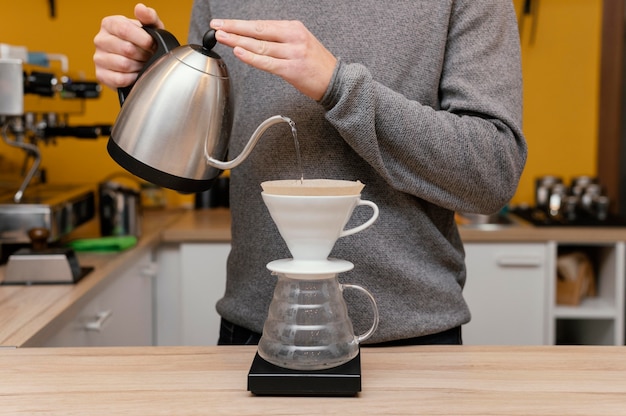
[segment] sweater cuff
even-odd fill
[[[340,73],[343,66],[342,60],[339,57],[327,89],[325,93],[322,98],[318,101],[320,105],[322,105],[326,111],[330,110],[336,105],[340,98],[339,94],[340,90]]]

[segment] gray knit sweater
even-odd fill
[[[380,326],[369,342],[379,342],[439,332],[468,322],[471,315],[461,293],[466,277],[463,246],[454,221],[454,212],[491,213],[500,209],[514,194],[525,162],[527,149],[521,128],[522,89],[517,25],[511,1],[499,0],[320,0],[310,1],[230,0],[196,0],[193,7],[189,43],[199,43],[211,17],[247,19],[299,19],[340,60],[326,95],[319,103],[307,98],[281,79],[240,63],[227,48],[219,45],[216,50],[228,64],[234,95],[234,118],[229,157],[237,156],[259,123],[272,115],[281,114],[292,118],[297,124],[305,178],[330,178],[361,181],[366,185],[361,196],[378,204],[380,219],[367,230],[339,240],[330,256],[354,262],[354,270],[340,275],[340,282],[360,284],[374,293],[380,312]],[[218,313],[232,322],[261,333],[276,280],[265,267],[269,261],[291,257],[261,199],[261,181],[300,177],[293,141],[287,124],[270,127],[247,160],[231,172],[232,249],[228,262],[227,290],[217,305]],[[345,292],[356,333],[362,332],[372,324],[367,299]],[[357,208],[349,227],[371,216],[369,208]]]

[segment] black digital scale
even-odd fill
[[[268,362],[256,354],[248,375],[248,390],[256,395],[279,396],[354,396],[361,391],[361,374],[360,351],[356,357],[344,364],[329,369],[309,371],[293,370],[277,366]]]

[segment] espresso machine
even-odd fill
[[[48,184],[44,172],[40,169],[41,161],[40,145],[54,145],[57,138],[68,137],[83,139],[96,139],[110,134],[111,125],[72,125],[69,121],[70,116],[84,114],[86,101],[100,97],[101,87],[96,81],[86,80],[70,73],[68,60],[65,55],[53,53],[29,52],[26,47],[0,44],[0,133],[5,146],[22,150],[25,155],[21,169],[5,168],[0,180],[0,246],[2,250],[2,262],[6,261],[12,253],[33,244],[32,230],[46,230],[36,233],[41,248],[41,235],[45,235],[46,244],[55,242],[95,216],[95,189],[87,185],[59,184]],[[25,264],[36,257],[39,259],[37,269],[48,270],[45,266],[47,258],[40,248],[35,256],[26,256],[23,249],[19,264]],[[78,277],[73,274],[63,278],[71,281]],[[73,265],[73,260],[67,257],[68,265]]]

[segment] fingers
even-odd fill
[[[101,29],[94,39],[95,49],[108,53],[118,54],[130,59],[141,61],[147,60],[152,55],[153,40],[150,35],[135,22],[126,19],[104,18]]]
[[[117,88],[131,84],[136,78],[138,73],[153,53],[154,43],[152,38],[141,26],[146,25],[163,28],[163,24],[155,10],[140,3],[135,6],[135,15],[137,19],[132,19],[122,16],[109,16],[102,19],[100,30],[94,38],[94,44],[96,48],[93,58],[96,69],[96,78],[102,83],[112,88]]]
[[[121,53],[113,52],[108,52],[102,49],[96,49],[93,58],[96,70],[96,78],[102,83],[112,88],[117,88],[129,85],[135,81],[138,73],[142,68],[149,53],[143,50],[141,54],[135,53],[124,53],[124,47]],[[141,50],[131,46],[133,52]]]
[[[298,45],[306,42],[306,38],[309,33],[307,29],[299,21],[261,21],[227,20],[215,19],[210,24],[213,29],[216,29],[216,36],[221,43],[234,48],[238,46],[258,55],[264,55],[279,58],[287,58],[294,45]]]
[[[333,73],[337,60],[308,30],[300,21],[252,21],[215,19],[210,22],[210,26],[216,30],[216,39],[222,44],[232,47],[235,55],[242,61],[258,69],[280,76],[304,94],[316,100],[320,100],[327,88]]]
[[[128,73],[124,73],[107,69],[104,67],[96,67],[95,75],[97,80],[102,84],[110,88],[115,89],[125,87],[131,85],[137,78],[137,72]]]
[[[96,69],[96,77],[102,83],[112,88],[117,88],[132,83],[136,77],[136,74],[141,67],[141,62],[147,60],[151,54],[152,38],[140,27],[140,23],[122,16],[110,16],[103,19],[100,30],[94,38],[95,52],[93,58]]]
[[[259,39],[237,35],[220,30],[216,31],[216,38],[220,43],[233,48],[240,48],[257,55],[273,57],[279,59],[288,58],[292,50],[284,44],[263,39]]]
[[[164,25],[160,19],[155,9],[148,7],[141,3],[138,3],[135,7],[134,12],[135,16],[140,23],[147,26],[152,26],[163,29]]]
[[[291,27],[300,22],[290,21],[251,20],[219,19],[213,19],[210,23],[210,27],[216,30],[222,30],[229,33],[235,33],[245,37],[269,40],[267,41],[280,42],[291,31]]]

